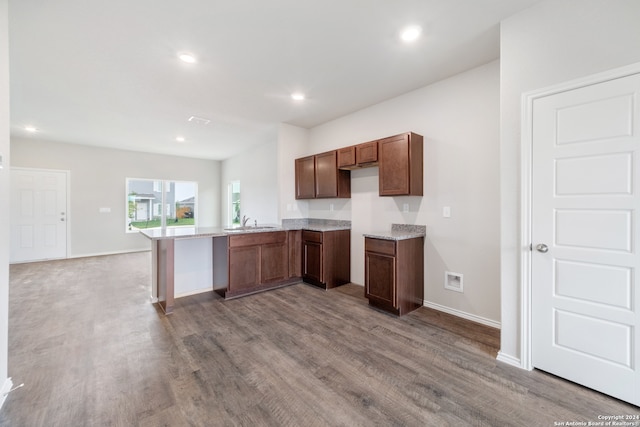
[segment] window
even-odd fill
[[[231,225],[239,225],[241,221],[240,218],[240,181],[233,181],[228,185],[229,193],[229,216]]]
[[[127,178],[126,182],[127,226],[127,231],[135,231],[148,228],[191,226],[196,226],[197,188],[197,182],[153,180],[149,179],[137,179]]]

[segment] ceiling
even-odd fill
[[[499,58],[499,21],[539,1],[536,0],[159,0],[9,0],[10,49],[11,136],[219,160],[226,159],[253,146],[276,138],[279,122],[309,128]],[[419,25],[423,32],[417,41],[407,45],[397,35],[407,24]],[[188,64],[177,59],[180,52],[189,52],[197,57],[197,64]],[[304,92],[306,100],[291,100],[292,92]],[[187,120],[193,116],[209,120],[207,124]],[[35,125],[37,132],[29,133],[24,128]],[[176,136],[184,136],[185,142],[176,142]]]

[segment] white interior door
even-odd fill
[[[536,99],[533,104],[532,273],[532,345],[532,366],[640,406],[640,328],[638,275],[640,260],[638,252],[640,199],[639,149],[640,143],[640,74],[625,77]]]
[[[11,168],[11,243],[10,262],[23,262],[50,259],[67,258],[67,183],[68,173],[64,171],[47,171],[31,169]]]

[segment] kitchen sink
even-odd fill
[[[226,231],[258,231],[265,230],[274,229],[277,227],[273,226],[247,226],[243,227],[239,227],[227,228],[223,229]]]

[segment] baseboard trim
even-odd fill
[[[501,329],[501,325],[500,322],[493,321],[493,320],[454,309],[435,303],[427,301],[424,301],[423,306],[437,310],[478,323],[491,327],[498,329]]]
[[[521,359],[504,353],[501,351],[499,351],[496,360],[521,369],[526,369],[522,364],[522,363]]]
[[[10,264],[20,264],[37,262],[56,261],[68,259],[75,259],[93,257],[115,255],[132,253],[145,252],[150,252],[150,249],[132,249],[130,250],[105,252],[75,255],[71,255],[66,257],[54,258],[36,259],[32,260],[16,261],[10,261]]]
[[[150,252],[150,249],[133,249],[129,250],[116,251],[106,252],[100,252],[94,253],[84,254],[69,256],[68,259],[86,258],[91,257],[105,256],[114,255],[134,253],[143,252]]]
[[[3,385],[1,389],[0,390],[0,411],[7,397],[9,392],[12,388],[13,387],[13,383],[10,377],[5,380]]]

